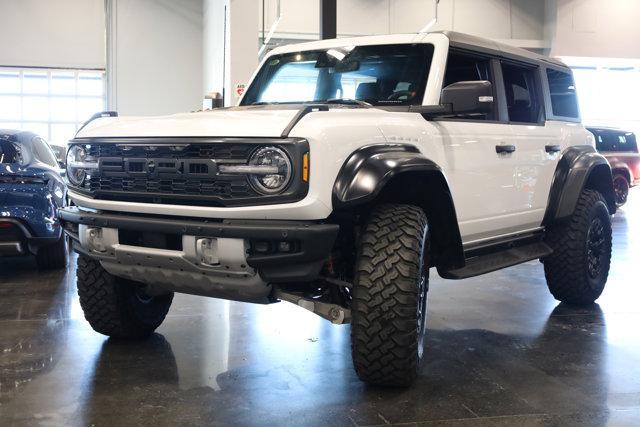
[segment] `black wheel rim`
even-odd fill
[[[614,188],[617,205],[621,205],[626,203],[628,195],[628,187],[624,179],[619,178],[614,181]]]
[[[601,275],[603,268],[603,261],[605,254],[606,244],[605,225],[600,217],[595,217],[592,221],[589,228],[587,236],[587,264],[589,277],[592,279],[596,279]]]
[[[427,267],[425,261],[425,256],[426,236],[425,234],[423,242],[423,249],[421,254],[421,258],[419,270],[418,291],[417,323],[418,347],[418,354],[419,358],[422,358],[424,351],[424,344],[426,332],[426,319],[428,283]]]

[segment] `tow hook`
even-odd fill
[[[336,304],[333,304],[307,298],[296,294],[285,292],[277,289],[274,296],[278,299],[289,302],[314,313],[321,317],[330,321],[335,324],[343,324],[350,323],[351,319],[351,310]]]

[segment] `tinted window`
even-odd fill
[[[597,150],[605,152],[637,152],[637,144],[635,135],[630,132],[624,132],[612,130],[600,129],[589,129],[595,136]]]
[[[242,101],[242,106],[263,103],[289,103],[322,102],[336,98],[345,98],[361,100],[376,105],[404,105],[421,104],[424,94],[434,46],[426,44],[418,45],[396,45],[360,46],[352,49],[340,48],[286,54],[270,57],[258,73]]]
[[[551,102],[554,116],[573,118],[579,118],[579,113],[575,86],[573,77],[571,73],[558,71],[557,70],[547,69],[547,76],[549,83]]]
[[[507,63],[502,63],[502,67],[507,105],[509,117],[509,121],[513,122],[530,123],[539,123],[542,118],[542,106],[538,95],[539,93],[538,86],[536,82],[536,69]]]
[[[11,164],[9,163],[14,163],[23,164],[23,159],[22,152],[21,148],[16,142],[5,139],[0,139],[0,163]]]
[[[485,80],[493,82],[491,72],[490,61],[488,58],[457,52],[452,50],[449,54],[444,79],[443,88],[455,83],[465,81],[474,81]],[[494,113],[478,115],[465,116],[464,119],[485,120],[490,120],[494,119]]]
[[[42,137],[37,136],[32,139],[32,149],[34,157],[41,162],[53,167],[59,167],[56,159],[48,144]]]

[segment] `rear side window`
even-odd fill
[[[571,73],[559,71],[547,68],[546,72],[549,84],[553,116],[572,118],[579,118],[579,112],[575,85],[573,77]]]
[[[594,129],[596,130],[591,130],[595,137],[597,150],[604,152],[637,152],[637,147],[636,138],[634,134],[630,132],[622,132],[610,130],[602,130]]]
[[[509,122],[530,123],[540,123],[542,120],[542,105],[540,100],[536,74],[537,69],[533,67],[529,67],[508,63],[502,63],[502,67],[506,98],[509,117]]]

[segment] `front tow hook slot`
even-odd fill
[[[201,238],[196,240],[196,253],[201,263],[202,264],[210,266],[216,266],[220,264],[219,254],[218,247],[218,240],[215,238]]]
[[[106,246],[104,241],[103,236],[102,228],[87,228],[87,240],[90,250],[103,253],[106,252]]]
[[[110,228],[97,227],[80,224],[79,226],[78,233],[79,239],[82,247],[91,252],[109,255],[113,255],[112,247],[118,243],[118,230]]]

